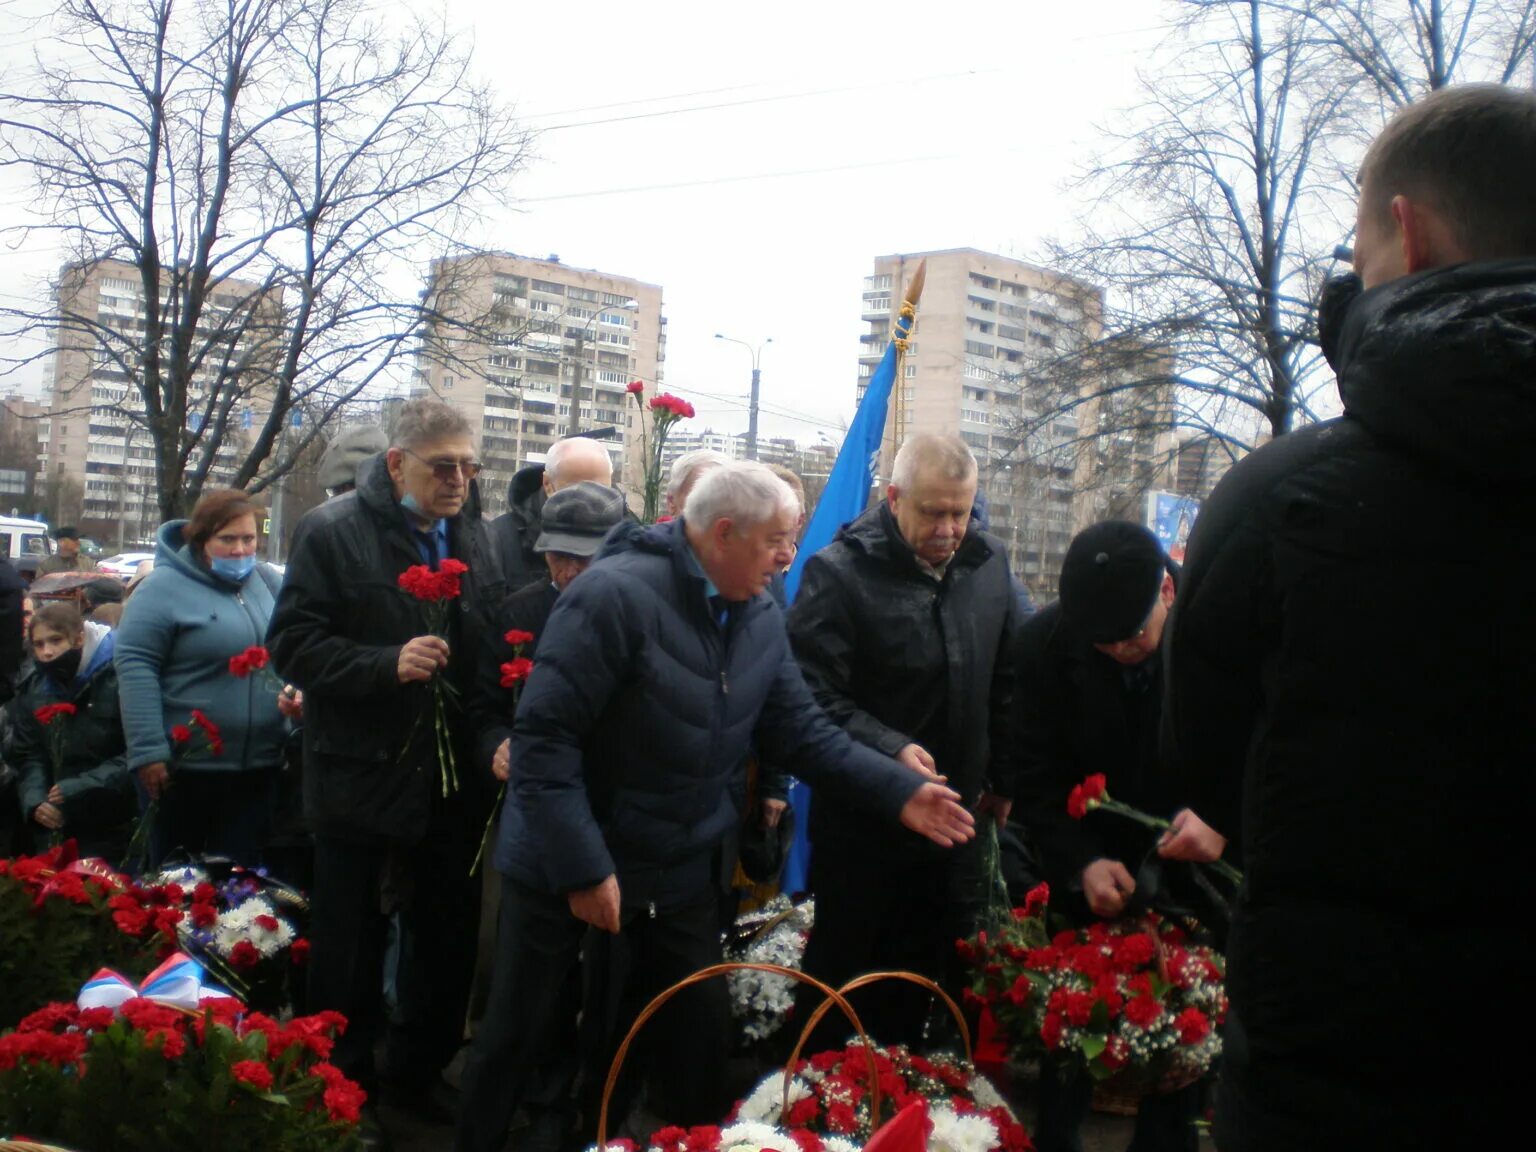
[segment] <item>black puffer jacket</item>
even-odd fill
[[[397,585],[398,575],[422,561],[396,500],[382,453],[365,466],[358,489],[311,510],[298,525],[287,571],[269,627],[268,642],[279,673],[304,691],[304,811],[317,835],[410,842],[426,832],[440,788],[430,716],[418,725],[418,717],[432,705],[426,684],[401,685],[397,676],[398,654],[405,642],[428,632],[422,606]],[[504,589],[473,499],[449,522],[450,554],[468,565],[448,636],[452,655],[446,674],[464,701],[472,688],[478,647],[492,627],[488,609],[499,600]],[[451,713],[464,805],[486,804],[493,791],[489,771],[475,771],[473,725],[456,709]]]
[[[498,562],[509,591],[514,591],[547,577],[547,569],[542,557],[534,548],[542,529],[542,510],[546,498],[543,488],[545,467],[542,463],[523,467],[516,472],[508,488],[509,511],[491,521],[489,527]]]
[[[512,749],[513,776],[503,813],[495,866],[525,884],[556,893],[588,887],[617,872],[626,904],[689,900],[717,883],[721,846],[739,821],[746,752],[754,746],[833,793],[853,796],[892,823],[921,781],[920,776],[853,742],[817,709],[790,651],[780,611],[766,593],[730,607],[724,628],[717,623],[686,540],[684,520],[611,535],[606,553],[562,592],[538,642],[537,659],[517,712]]]
[[[1016,602],[1004,549],[973,524],[939,582],[922,571],[884,503],[842,529],[835,541],[808,560],[788,621],[795,654],[819,704],[855,739],[891,756],[915,740],[935,755],[939,771],[971,807],[987,789],[1011,798],[1015,787],[1013,746],[1010,734],[1014,668],[1010,656]],[[812,806],[812,841],[848,837],[897,854],[942,850],[902,829],[878,829],[846,807],[819,801]]]
[[[1224,1152],[1362,1148],[1429,1149],[1489,1146],[1472,1129],[1523,1097],[1526,1061],[1487,1058],[1508,1040],[1508,1014],[1476,1003],[1475,987],[1499,995],[1526,984],[1528,964],[1510,934],[1512,917],[1528,906],[1531,814],[1536,793],[1536,623],[1531,585],[1536,549],[1536,261],[1454,266],[1384,284],[1356,300],[1345,319],[1335,360],[1346,416],[1283,438],[1234,467],[1207,503],[1192,535],[1170,645],[1167,738],[1194,808],[1223,831],[1242,834],[1246,881],[1229,944],[1231,1013],[1216,1137]]]

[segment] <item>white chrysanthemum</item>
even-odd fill
[[[720,1145],[722,1149],[744,1148],[754,1152],[759,1149],[775,1152],[799,1152],[798,1145],[787,1133],[768,1124],[738,1121],[722,1130]]]
[[[928,1143],[929,1152],[989,1152],[1001,1142],[996,1127],[988,1117],[977,1115],[959,1115],[948,1104],[930,1108],[929,1115],[933,1128]]]
[[[737,1112],[738,1120],[744,1122],[774,1124],[781,1119],[782,1087],[782,1075],[775,1073],[764,1078],[741,1104]],[[791,1078],[788,1098],[791,1105],[812,1094],[812,1088],[798,1075]]]
[[[840,1135],[822,1135],[822,1140],[825,1152],[860,1152],[862,1146]]]
[[[772,973],[749,970],[731,973],[728,977],[733,1016],[741,1023],[743,1034],[749,1042],[764,1039],[780,1030],[793,1005],[795,988],[792,978]],[[753,918],[767,921],[778,915],[791,912],[764,934],[748,941],[744,947],[733,948],[727,958],[734,961],[772,964],[800,971],[808,935],[814,921],[814,901],[809,901],[797,907],[781,896],[762,908]]]
[[[214,949],[226,958],[240,941],[249,941],[265,958],[271,958],[292,944],[296,936],[291,924],[277,913],[274,906],[265,898],[257,895],[219,914],[212,928]],[[276,922],[276,929],[256,924],[258,917],[272,917]]]

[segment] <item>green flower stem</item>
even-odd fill
[[[1150,829],[1161,832],[1169,831],[1172,827],[1171,821],[1150,815],[1113,799],[1103,799],[1090,803],[1089,811],[1103,810],[1128,819]],[[1222,859],[1207,862],[1197,862],[1230,882],[1235,886],[1240,886],[1243,878],[1241,871]]]

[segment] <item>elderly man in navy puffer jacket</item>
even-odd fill
[[[568,586],[550,618],[514,724],[511,781],[494,862],[505,876],[497,963],[488,1015],[469,1064],[457,1148],[500,1150],[509,1121],[548,1040],[553,998],[542,994],[570,969],[587,934],[585,1024],[589,1090],[600,1086],[614,1044],[650,997],[675,980],[721,959],[717,895],[728,882],[722,845],[740,818],[745,754],[754,747],[815,783],[946,846],[972,837],[972,819],[945,785],[854,742],[815,705],[789,649],[781,612],[764,590],[789,559],[799,507],[791,490],[762,464],[725,464],[699,481],[680,520],[610,537],[609,554]],[[716,1122],[728,1105],[721,1079],[729,1044],[729,1011],[723,984],[695,988],[655,1024],[668,1065],[660,1106],[675,1122]],[[615,1114],[622,1117],[630,1093],[621,1087]]]

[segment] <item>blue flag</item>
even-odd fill
[[[841,528],[864,512],[875,479],[891,395],[899,369],[898,342],[906,342],[915,321],[915,302],[923,281],[920,270],[907,296],[914,309],[903,308],[896,321],[895,333],[870,381],[801,541],[800,547],[785,579],[786,596],[791,600],[796,595],[805,563],[812,555],[832,542]],[[791,788],[789,799],[796,816],[796,827],[781,879],[781,890],[789,894],[808,889],[810,846],[808,835],[812,790],[797,780]]]

